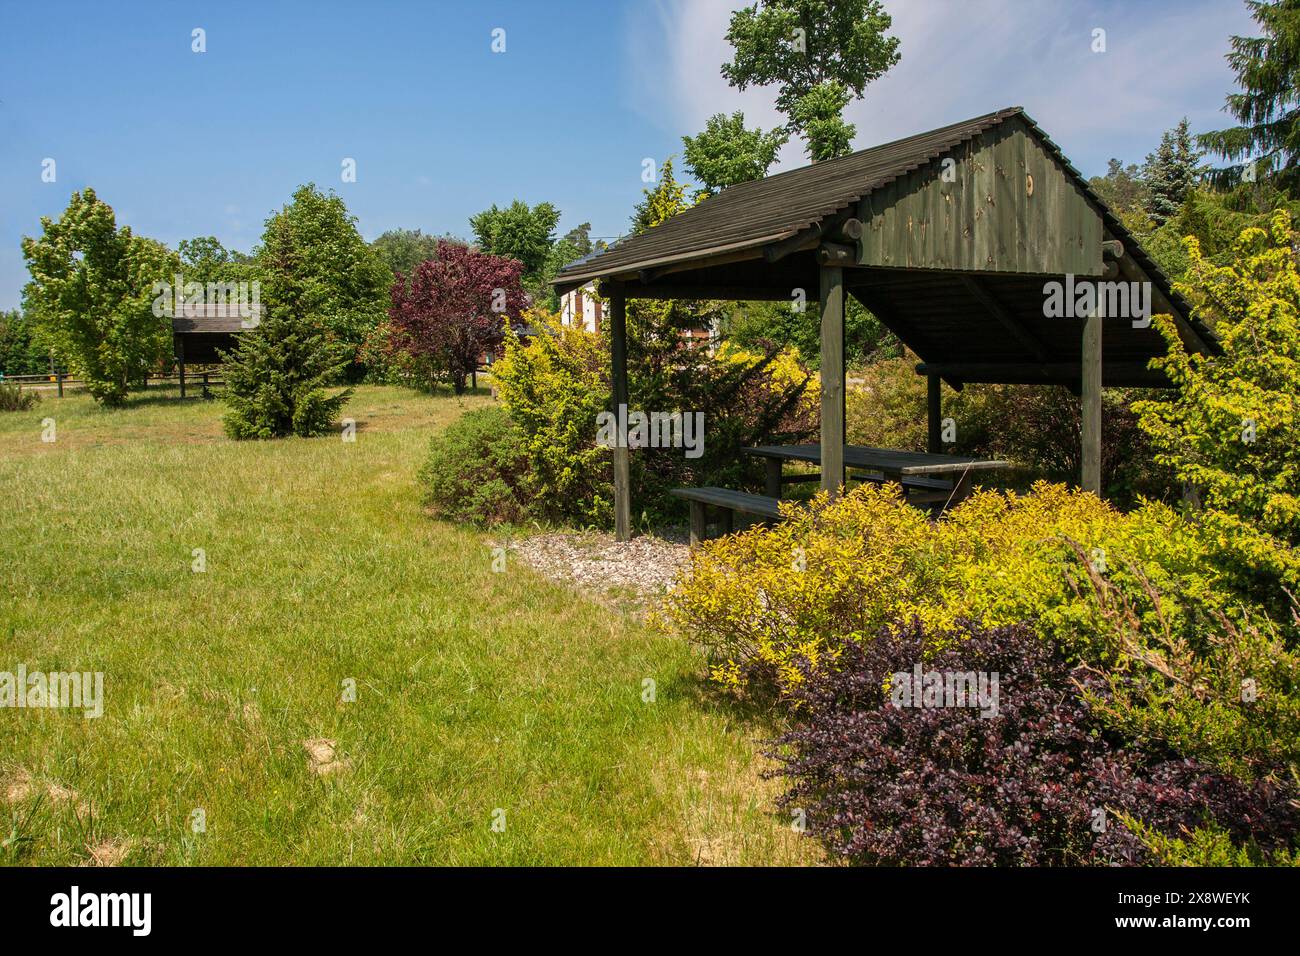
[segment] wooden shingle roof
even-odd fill
[[[1194,326],[1203,338],[1209,331],[1192,316],[1190,307],[1173,289],[1169,279],[1036,122],[1018,105],[830,160],[817,163],[728,188],[646,232],[628,238],[604,252],[567,265],[552,281],[562,291],[595,280],[761,248],[787,239],[846,210],[870,193],[953,151],[957,147],[1012,118],[1019,118],[1057,161],[1100,214],[1108,232],[1123,242],[1126,252],[1180,313],[1178,320]]]
[[[247,319],[241,314],[238,302],[224,303],[190,304],[183,305],[171,321],[174,334],[213,333],[238,334],[257,324],[260,319],[262,305],[253,303],[249,308],[250,315]]]
[[[792,237],[813,224],[852,205],[868,193],[933,160],[1022,110],[1017,106],[844,156],[729,187],[646,232],[626,239],[604,253],[570,265],[556,276],[555,284],[566,286],[622,272],[638,270],[760,246]]]

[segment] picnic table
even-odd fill
[[[970,493],[973,472],[1004,469],[1010,466],[1007,461],[850,445],[843,448],[845,467],[867,473],[866,480],[895,481],[902,485],[915,503],[957,503]],[[760,446],[741,449],[744,453],[766,459],[766,494],[773,498],[780,498],[782,484],[792,481],[817,480],[815,475],[784,476],[782,466],[787,460],[821,465],[821,444]]]

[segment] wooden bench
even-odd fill
[[[902,484],[907,502],[914,505],[943,503],[953,496],[954,482],[947,479],[922,476],[905,476],[899,479],[877,474],[866,474],[850,471],[847,474],[847,481],[865,481],[879,484],[890,483]]]
[[[707,506],[721,510],[722,534],[730,534],[734,528],[733,517],[735,513],[749,514],[769,520],[780,520],[779,499],[771,497],[715,487],[671,489],[670,494],[688,501],[690,505],[690,543],[694,545],[707,537]]]

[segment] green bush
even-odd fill
[[[608,349],[604,336],[589,334],[580,328],[563,326],[555,317],[538,311],[525,313],[525,321],[539,332],[526,341],[508,332],[504,357],[493,365],[493,378],[510,419],[519,430],[527,466],[527,485],[542,517],[604,526],[612,519],[612,467],[610,450],[596,444],[597,416],[609,406]]]
[[[1217,266],[1204,257],[1196,240],[1189,240],[1189,282],[1179,286],[1221,340],[1222,355],[1189,355],[1167,316],[1154,317],[1169,346],[1168,357],[1156,361],[1179,388],[1172,401],[1140,403],[1136,408],[1161,462],[1196,490],[1203,505],[1196,517],[1222,541],[1222,558],[1264,603],[1285,607],[1279,585],[1300,589],[1300,284],[1289,214],[1277,212],[1268,230],[1253,227],[1240,233],[1230,265]]]
[[[686,344],[666,303],[642,301],[629,310],[629,410],[703,415],[704,433],[700,457],[687,457],[682,448],[639,448],[631,454],[630,475],[633,500],[642,520],[652,522],[684,518],[684,505],[666,494],[674,486],[715,484],[733,487],[762,483],[762,463],[741,455],[739,448],[764,442],[787,443],[811,440],[817,432],[816,380],[790,350],[759,353],[725,346],[713,352]],[[492,370],[504,405],[525,437],[532,491],[545,518],[588,525],[608,525],[612,517],[612,454],[598,443],[598,415],[610,409],[609,348],[606,336],[563,325],[554,317],[536,310],[526,318],[539,333],[524,341],[508,336],[505,357]]]
[[[832,504],[821,495],[808,510],[789,505],[785,522],[712,541],[694,550],[690,567],[668,600],[666,618],[710,651],[714,678],[737,689],[790,688],[800,683],[799,660],[833,667],[846,644],[867,640],[889,622],[917,619],[933,634],[951,629],[968,619],[998,626],[1028,621],[1076,660],[1107,674],[1110,694],[1096,706],[1118,728],[1136,738],[1162,740],[1182,755],[1197,757],[1242,777],[1285,777],[1300,765],[1300,663],[1295,628],[1273,621],[1244,601],[1232,574],[1221,566],[1218,535],[1161,504],[1150,504],[1126,515],[1090,495],[1040,483],[1029,495],[977,493],[934,523],[884,488],[863,485]]]
[[[529,464],[524,437],[503,408],[491,407],[466,413],[432,440],[427,459],[419,474],[425,501],[441,517],[488,526],[502,523],[517,524],[529,517],[534,502],[529,487]]]
[[[24,411],[29,409],[40,400],[39,394],[33,391],[24,391],[20,384],[0,382],[0,411]]]

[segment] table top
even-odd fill
[[[875,470],[888,474],[903,475],[949,474],[980,470],[1006,469],[1011,463],[1004,461],[877,448],[866,446],[846,445],[844,451],[845,466],[853,468]],[[760,446],[741,449],[746,454],[775,459],[821,463],[821,444],[802,445]]]

